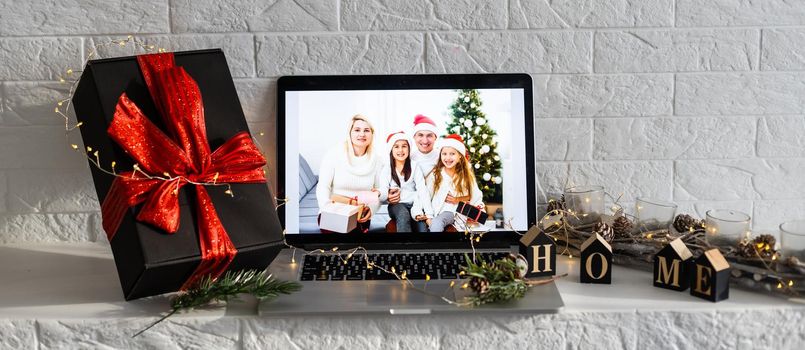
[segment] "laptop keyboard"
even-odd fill
[[[396,254],[367,254],[368,260],[374,263],[376,267],[369,269],[363,254],[356,254],[345,263],[336,255],[308,255],[304,256],[301,272],[300,280],[304,281],[347,280],[392,280],[397,278],[392,274],[382,270],[390,271],[393,266],[398,274],[405,273],[407,279],[416,280],[424,280],[428,276],[432,279],[454,279],[458,277],[460,266],[465,264],[465,253],[401,253]],[[508,256],[509,252],[480,252],[481,258],[487,261],[496,260]]]

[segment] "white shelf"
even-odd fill
[[[763,347],[801,349],[805,340],[805,306],[777,298],[732,288],[729,300],[714,303],[693,297],[686,292],[676,292],[652,287],[650,273],[614,266],[612,285],[586,285],[578,283],[578,259],[559,258],[558,273],[569,272],[569,276],[556,282],[567,306],[557,315],[496,315],[465,313],[454,315],[407,316],[375,315],[370,316],[261,318],[257,316],[257,305],[253,301],[231,303],[226,307],[214,307],[177,315],[134,340],[130,335],[148,325],[169,309],[168,298],[163,296],[128,302],[124,302],[109,246],[93,244],[27,244],[0,246],[0,335],[0,348],[60,348],[64,347],[161,348],[209,347],[216,348],[255,348],[324,347],[337,346],[363,348],[381,347],[389,341],[418,348],[457,347],[472,340],[471,347],[560,346],[594,346],[635,349],[650,347],[708,348],[752,346],[757,339],[763,339]]]

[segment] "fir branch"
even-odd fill
[[[462,268],[466,275],[471,277],[470,285],[478,294],[467,298],[475,306],[490,303],[502,302],[523,297],[528,287],[526,281],[521,278],[519,270],[514,259],[508,257],[497,260],[490,264],[479,257],[478,258],[479,263],[475,263],[468,255],[464,255],[468,265]]]
[[[228,302],[233,299],[237,299],[240,294],[249,294],[261,301],[274,299],[281,294],[289,294],[301,290],[301,285],[293,281],[283,281],[275,279],[272,275],[267,275],[264,271],[252,270],[246,270],[235,272],[229,271],[217,279],[207,276],[202,279],[196,287],[179,294],[171,300],[171,310],[164,316],[144,329],[131,336],[136,337],[181,310],[207,305],[213,302],[220,301]]]

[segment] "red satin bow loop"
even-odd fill
[[[198,85],[182,67],[177,67],[172,53],[140,55],[137,59],[144,79],[159,113],[163,119],[168,135],[154,125],[124,93],[119,98],[112,121],[106,133],[137,162],[134,171],[120,173],[115,179],[102,205],[103,228],[111,242],[129,207],[144,203],[135,219],[155,226],[169,233],[178,231],[180,214],[178,191],[182,186],[192,185],[196,192],[197,222],[201,259],[201,263],[184,284],[182,290],[194,286],[207,274],[216,278],[225,271],[237,253],[236,249],[219,218],[203,184],[238,183],[266,183],[262,167],[267,163],[247,132],[240,132],[211,153],[207,138],[202,99]]]

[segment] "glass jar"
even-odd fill
[[[635,204],[636,230],[639,232],[643,232],[669,228],[673,220],[676,213],[677,205],[674,203],[655,199],[638,197]]]
[[[785,222],[780,225],[781,249],[784,257],[796,257],[801,261],[805,261],[805,220],[794,220],[792,221]]]
[[[706,238],[708,244],[719,246],[736,246],[739,242],[750,234],[750,229],[751,217],[747,214],[738,211],[718,209],[719,210],[708,210],[706,213],[706,220],[705,224]]]
[[[568,218],[568,222],[574,226],[584,225],[596,222],[604,212],[604,200],[605,194],[603,186],[596,186],[587,185],[583,186],[576,186],[565,189],[564,194],[566,209],[573,214]]]

